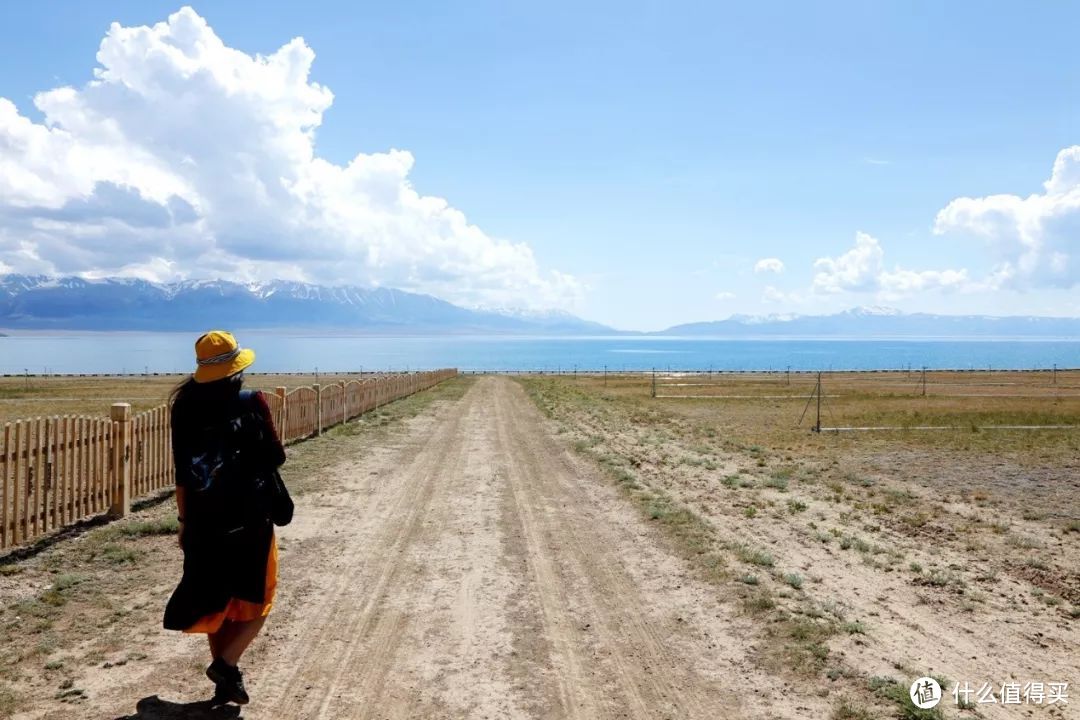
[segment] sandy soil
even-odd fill
[[[334,463],[318,472],[316,489],[301,496],[295,522],[280,531],[282,569],[278,601],[266,629],[244,661],[252,703],[243,709],[209,710],[200,704],[211,688],[202,674],[205,653],[202,639],[159,631],[157,614],[178,568],[179,551],[164,538],[142,557],[139,592],[128,592],[126,622],[103,625],[112,636],[112,654],[69,671],[80,694],[74,698],[33,677],[19,677],[19,687],[41,687],[39,698],[17,718],[359,718],[705,718],[826,717],[829,709],[823,698],[799,696],[786,682],[761,670],[750,657],[757,630],[744,615],[735,613],[666,546],[666,541],[593,464],[574,455],[515,382],[489,377],[478,380],[460,400],[433,407],[379,445],[340,442]],[[10,583],[0,594],[9,601],[17,592]]]
[[[754,612],[761,627],[778,622],[812,622],[828,631],[817,667],[790,662],[783,637],[764,641],[761,663],[792,674],[801,696],[828,695],[835,704],[845,697],[866,715],[839,711],[800,713],[773,703],[777,717],[911,717],[870,690],[878,678],[894,678],[905,690],[915,677],[930,675],[945,679],[948,693],[959,683],[969,683],[977,691],[988,682],[999,696],[1002,683],[1068,682],[1070,697],[1080,676],[1080,551],[1076,542],[1080,478],[1068,436],[996,436],[967,450],[951,437],[840,438],[771,428],[754,406],[650,401],[647,386],[610,391],[600,382],[531,380],[530,385],[579,451],[609,465],[634,483],[629,495],[665,496],[697,515],[712,529],[712,546],[727,559],[727,580],[718,581],[720,593],[749,600],[766,594],[774,604]],[[960,712],[950,696],[940,709],[947,718],[1079,717],[1077,698],[1053,705],[982,703]],[[760,562],[743,548],[766,555]]]

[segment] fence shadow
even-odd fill
[[[74,522],[35,540],[30,544],[12,549],[0,558],[0,566],[11,565],[39,554],[59,543],[68,539],[79,536],[97,527],[109,524],[115,520],[107,511]],[[155,506],[173,497],[173,490],[169,488],[154,495],[133,502],[131,508],[133,512]]]
[[[120,716],[114,720],[242,720],[241,708],[234,705],[213,705],[210,700],[180,703],[161,699],[156,695],[143,698],[137,702],[135,714]]]
[[[109,523],[113,520],[106,512],[79,520],[58,530],[51,534],[33,540],[30,544],[12,549],[0,558],[0,566],[13,564],[37,555],[51,547],[67,539],[81,535],[92,529]]]

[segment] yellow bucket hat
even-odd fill
[[[214,330],[204,334],[197,339],[195,346],[198,367],[193,375],[197,383],[207,383],[222,379],[244,370],[254,362],[255,354],[253,350],[240,348],[233,335],[224,331]]]

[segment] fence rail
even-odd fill
[[[805,400],[807,390],[815,387],[819,377],[828,379],[830,391],[837,397],[871,393],[949,398],[1043,398],[1056,399],[1080,397],[1080,370],[1055,368],[1043,370],[961,370],[920,368],[891,370],[773,371],[650,371],[652,396],[665,399],[768,400]]]
[[[0,434],[0,550],[22,545],[68,525],[107,512],[117,517],[128,514],[131,501],[174,485],[170,414],[165,404],[132,416],[127,403],[114,403],[109,418],[70,416],[41,417],[5,423]],[[361,380],[344,380],[332,385],[277,389],[272,393],[264,393],[282,441],[287,444],[303,440],[385,404],[429,388],[459,374],[455,368],[381,376]]]

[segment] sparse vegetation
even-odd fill
[[[1035,498],[1017,482],[994,483],[994,463],[1017,463],[1042,473],[1080,454],[1080,436],[1074,433],[969,432],[970,427],[1009,422],[1080,424],[1080,401],[1068,399],[1049,404],[1039,400],[989,396],[985,399],[905,396],[902,391],[877,392],[874,383],[898,383],[896,374],[826,377],[833,394],[829,410],[850,425],[957,425],[967,432],[813,435],[796,426],[788,405],[780,403],[651,399],[643,379],[609,376],[603,388],[580,379],[573,387],[556,379],[527,379],[523,381],[538,403],[571,428],[587,416],[587,437],[606,434],[603,452],[624,455],[626,446],[646,449],[634,455],[636,471],[648,474],[652,487],[706,508],[715,524],[716,553],[729,554],[745,566],[770,570],[717,579],[734,582],[741,606],[770,630],[761,654],[767,666],[816,672],[825,680],[859,676],[829,658],[828,639],[833,633],[866,647],[899,630],[868,601],[846,608],[837,603],[831,574],[847,576],[856,569],[867,582],[882,582],[875,602],[889,604],[902,597],[951,619],[985,611],[991,588],[1005,579],[1025,578],[1016,568],[1045,573],[1063,564],[1030,551],[1052,547],[1034,522],[1069,533],[1080,532],[1076,514],[1055,522],[1063,510],[1049,492]],[[903,718],[934,718],[936,714],[911,714],[891,684],[847,697],[832,710],[835,717],[877,717],[883,701],[894,705]],[[684,473],[666,468],[676,459],[696,456],[713,458],[725,471],[710,482],[719,493],[702,495]],[[729,395],[775,394],[775,378],[751,375],[718,379]],[[1064,617],[1077,617],[1076,603],[1064,604],[1060,592],[1045,591],[1026,607],[1014,599],[1016,612],[1053,608]],[[805,576],[771,569],[792,559],[784,542],[798,544],[801,559],[812,558],[814,569]],[[794,626],[800,617],[823,624],[816,644],[800,637],[807,629]],[[1020,373],[1000,376],[1003,389],[1033,381]],[[978,382],[980,378],[929,374],[929,382]],[[713,439],[709,454],[701,445],[704,436]],[[953,514],[959,504],[967,504],[968,514]],[[649,457],[662,448],[656,463]]]
[[[129,537],[138,537],[158,535],[169,535],[176,534],[179,529],[179,523],[176,517],[170,515],[169,517],[120,523],[114,528],[118,534]]]
[[[942,588],[951,587],[959,589],[965,587],[965,582],[962,577],[956,571],[935,568],[928,573],[915,580],[919,584],[934,587]]]
[[[803,584],[803,580],[802,576],[796,573],[787,573],[783,575],[783,580],[786,584],[795,589],[801,589]]]
[[[847,699],[842,699],[833,712],[831,716],[831,720],[875,720],[874,715],[864,707],[857,706]]]
[[[742,546],[737,549],[737,555],[740,560],[749,564],[765,567],[772,567],[774,564],[774,560],[771,554],[763,550],[751,548],[747,546]]]
[[[1037,538],[1027,535],[1011,534],[1006,537],[1006,542],[1014,547],[1025,549],[1038,549],[1044,547],[1044,542]]]
[[[902,720],[945,720],[940,706],[930,709],[920,709],[913,704],[909,696],[909,688],[892,678],[882,677],[872,677],[869,681],[869,686],[872,692],[895,705]]]
[[[110,543],[103,546],[100,552],[100,556],[108,562],[115,564],[133,564],[137,562],[141,554],[137,549],[117,544]]]
[[[788,478],[783,476],[774,475],[765,479],[762,484],[766,487],[776,489],[782,492],[786,492],[788,488]]]
[[[743,607],[749,612],[755,614],[766,613],[776,608],[776,604],[771,595],[766,592],[758,592],[743,600]]]
[[[24,706],[24,701],[9,687],[6,684],[0,683],[0,717],[11,717],[20,709]]]

